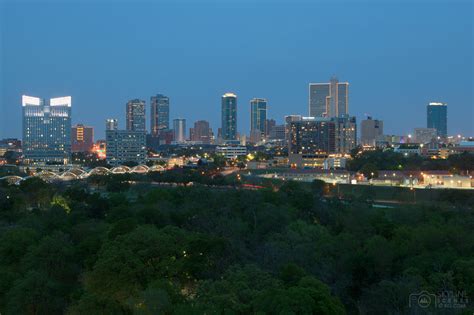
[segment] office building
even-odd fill
[[[331,119],[335,122],[335,140],[336,152],[340,154],[349,154],[357,145],[357,130],[356,117],[352,117],[348,115],[343,115],[339,117]]]
[[[267,132],[266,126],[267,114],[267,100],[262,98],[253,98],[250,102],[251,113],[250,118],[251,126],[250,128],[251,138],[257,136],[256,142],[262,140],[265,136]],[[258,133],[260,135],[258,138]]]
[[[221,123],[222,141],[224,142],[229,141],[238,140],[237,135],[237,96],[232,93],[227,93],[222,96],[221,101]]]
[[[270,131],[269,134],[269,139],[272,140],[284,140],[285,138],[285,134],[286,128],[285,130],[285,125],[274,125]]]
[[[146,120],[145,101],[137,99],[127,101],[126,108],[126,130],[135,131],[146,132]]]
[[[415,128],[414,131],[414,140],[415,142],[420,144],[424,144],[428,143],[437,138],[437,130],[434,128]]]
[[[437,136],[443,138],[447,138],[447,104],[438,102],[430,102],[427,108],[427,128],[434,128],[437,132]]]
[[[42,162],[67,163],[70,157],[71,147],[71,108],[72,102],[70,96],[49,99],[45,100],[35,97],[23,95],[22,98],[23,122],[23,151],[25,160],[29,162]]]
[[[212,135],[212,130],[209,125],[209,122],[204,120],[199,120],[194,123],[194,127],[190,129],[190,139],[191,141],[200,143],[205,144],[210,144],[212,140],[213,134]]]
[[[270,132],[276,125],[276,121],[273,119],[267,119],[266,121],[266,125],[265,136],[269,138]]]
[[[216,149],[216,154],[219,154],[224,156],[225,158],[230,159],[235,159],[239,156],[243,156],[247,155],[247,149],[245,146],[237,145],[229,145],[227,146],[217,146]]]
[[[309,116],[314,117],[337,117],[348,114],[348,98],[349,82],[339,82],[337,78],[333,77],[329,83],[309,83]]]
[[[179,118],[173,120],[173,127],[174,137],[174,141],[178,143],[184,143],[186,140],[186,120],[184,119]]]
[[[295,121],[299,121],[302,120],[302,116],[300,115],[288,115],[284,117],[285,123],[285,140],[288,141],[289,141],[290,129],[291,122]]]
[[[289,162],[292,167],[322,167],[325,158],[327,158],[329,154],[334,153],[336,149],[335,138],[335,122],[327,118],[323,118],[303,117],[302,121],[295,121],[290,123],[290,139],[288,148],[289,156]]]
[[[91,152],[94,145],[94,131],[93,127],[85,126],[81,124],[72,127],[71,136],[71,152]]]
[[[365,146],[375,146],[377,141],[383,138],[383,121],[379,120],[375,120],[368,116],[366,120],[361,120],[361,144]]]
[[[151,122],[150,127],[152,136],[158,136],[161,131],[169,129],[169,97],[161,94],[157,94],[156,96],[152,96],[150,100],[150,114]]]
[[[109,120],[107,120],[106,131],[106,159],[108,164],[115,166],[130,162],[141,164],[145,161],[146,155],[146,143],[145,132],[128,130],[109,129]]]

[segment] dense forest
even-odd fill
[[[80,183],[51,185],[35,177],[24,181],[18,186],[8,186],[4,182],[0,188],[0,314],[361,314],[420,314],[410,307],[409,300],[422,291],[437,295],[441,292],[461,292],[463,297],[474,298],[474,216],[471,199],[463,203],[438,200],[425,204],[378,208],[361,198],[345,201],[322,197],[323,184],[318,181],[309,186],[287,181],[278,189],[244,190],[225,186],[219,189],[197,184],[190,187],[147,187],[123,182],[117,177],[113,181],[95,185]],[[472,315],[471,301],[447,311]]]

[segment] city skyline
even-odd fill
[[[444,102],[449,104],[448,133],[470,136],[474,133],[472,105],[472,3],[466,2],[425,4],[427,2],[407,3],[403,6],[389,5],[392,15],[381,15],[386,7],[358,2],[352,3],[320,4],[278,2],[270,10],[262,3],[205,5],[197,12],[210,20],[200,25],[193,15],[194,5],[164,3],[157,5],[146,3],[136,6],[125,3],[114,6],[109,25],[89,38],[88,28],[99,25],[101,15],[110,8],[107,4],[27,4],[8,2],[2,3],[1,29],[2,39],[0,102],[0,138],[21,136],[21,109],[19,105],[22,94],[52,97],[71,94],[75,101],[71,124],[81,123],[95,127],[97,138],[104,138],[104,119],[123,116],[123,104],[134,98],[145,99],[147,115],[150,109],[150,96],[162,93],[171,98],[170,120],[181,116],[191,122],[204,119],[210,121],[213,131],[220,127],[220,96],[230,90],[239,95],[240,104],[247,104],[254,97],[265,97],[269,103],[268,117],[282,124],[284,115],[308,115],[308,83],[325,82],[333,75],[350,84],[349,113],[362,122],[366,114],[383,120],[386,133],[403,135],[426,125],[426,105],[430,102]],[[269,32],[270,26],[259,25],[249,28],[238,22],[233,26],[224,26],[220,32],[214,28],[224,20],[220,14],[229,9],[244,20],[258,14],[283,36],[281,41]],[[250,126],[248,105],[238,106],[238,133],[249,134]],[[148,22],[149,10],[168,9],[170,14],[160,21],[160,30]],[[337,7],[346,20],[339,25],[321,12]],[[196,46],[192,54],[201,61],[191,65],[187,54],[179,53],[188,40]],[[217,49],[225,39],[224,34],[245,47],[234,50]],[[330,25],[335,35],[342,35],[350,26],[356,34],[336,43],[327,31]],[[336,46],[326,52],[311,40],[319,36]],[[149,35],[156,32],[167,40],[167,48],[154,44]],[[391,39],[379,47],[372,39],[383,33]],[[139,44],[151,47],[142,52],[120,48]],[[280,26],[270,22],[281,16],[288,11],[288,21]],[[139,25],[129,18],[129,11],[144,16]],[[161,23],[175,27],[175,39],[171,37]],[[61,44],[66,54],[43,48]],[[79,28],[85,16],[90,18],[91,25]],[[303,23],[310,10],[315,18]],[[360,17],[362,13],[368,25],[359,25]],[[193,40],[192,35],[205,34],[199,41]],[[100,41],[105,35],[109,40],[107,46]],[[197,27],[188,35],[189,23]],[[249,49],[253,43],[263,49]],[[89,50],[93,47],[97,54],[92,55]],[[188,24],[178,25],[186,19]]]

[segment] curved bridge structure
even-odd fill
[[[121,165],[109,169],[105,167],[97,167],[89,170],[77,167],[71,168],[61,173],[58,173],[46,170],[36,173],[32,176],[22,177],[13,175],[9,176],[1,177],[0,181],[5,181],[9,184],[18,186],[21,181],[31,177],[37,177],[47,182],[76,180],[80,179],[84,179],[92,175],[96,175],[100,176],[112,174],[125,174],[129,173],[138,174],[145,174],[151,172],[161,172],[166,170],[166,168],[160,165],[154,165],[150,167],[146,165],[139,165],[132,167]]]

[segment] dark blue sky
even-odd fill
[[[366,113],[383,120],[386,134],[408,134],[416,127],[426,127],[426,104],[430,101],[448,102],[448,133],[474,135],[473,98],[473,1],[311,1],[179,1],[153,2],[79,1],[75,2],[0,0],[1,54],[0,71],[0,137],[21,137],[21,94],[46,97],[73,95],[73,122],[96,126],[96,138],[103,138],[104,120],[109,117],[119,118],[119,125],[124,127],[125,102],[133,97],[148,100],[152,94],[163,93],[171,97],[171,118],[186,117],[188,129],[196,119],[210,119],[213,129],[220,125],[220,96],[229,90],[238,94],[238,130],[249,133],[249,100],[253,97],[263,97],[269,100],[269,116],[281,122],[285,114],[308,114],[308,82],[326,82],[334,73],[342,81],[350,81],[349,111],[361,120]]]

